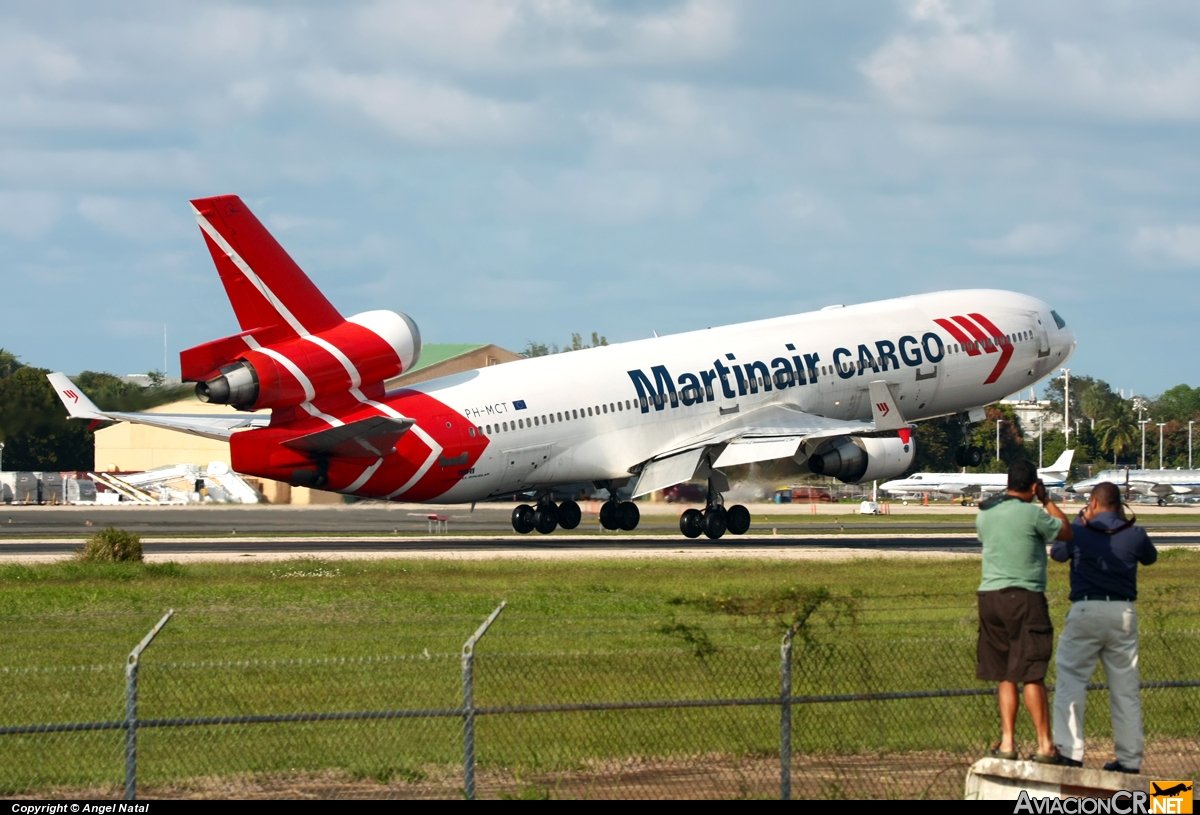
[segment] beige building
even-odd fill
[[[119,423],[95,432],[95,463],[97,470],[109,472],[137,472],[180,463],[192,463],[203,467],[212,462],[231,463],[228,443],[169,430],[131,423]],[[520,359],[519,355],[494,345],[432,344],[425,346],[417,366],[411,371],[388,382],[388,388],[393,389],[408,384]],[[292,487],[278,482],[254,480],[271,503],[339,503],[342,498],[337,494]],[[228,406],[201,403],[195,396],[181,401],[151,409],[149,413],[211,414],[241,413]]]

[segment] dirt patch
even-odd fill
[[[562,770],[479,767],[476,776],[477,798],[624,799],[709,799],[778,798],[780,794],[780,768],[778,756],[703,755],[690,757],[642,758],[587,762],[578,767]],[[962,799],[967,769],[981,756],[929,751],[905,754],[796,756],[791,763],[791,793],[793,799]],[[189,778],[169,784],[139,784],[139,799],[313,799],[348,798],[445,799],[463,798],[462,767],[453,765],[428,765],[375,778],[354,777],[342,770],[302,773]],[[1153,778],[1194,778],[1200,771],[1200,744],[1190,740],[1171,740],[1149,745],[1142,775]],[[56,787],[28,793],[28,797],[47,799],[119,799],[122,789],[113,785],[79,788]],[[1112,741],[1088,741],[1088,766],[1098,766],[1111,758]]]

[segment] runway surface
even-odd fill
[[[651,536],[576,536],[560,535],[493,538],[446,536],[389,539],[383,538],[272,537],[202,538],[148,540],[142,544],[147,556],[268,554],[300,556],[344,553],[388,555],[454,554],[494,556],[563,553],[587,554],[718,553],[735,556],[739,551],[760,555],[765,551],[811,550],[846,551],[850,550],[937,553],[979,553],[980,547],[972,535],[839,535],[835,536],[729,535],[717,541]],[[43,556],[68,555],[80,547],[76,540],[0,540],[0,559],[11,556]],[[1165,536],[1159,543],[1172,546],[1200,546],[1200,533]]]
[[[293,506],[122,506],[102,507],[0,506],[0,539],[84,537],[109,524],[143,536],[308,535],[363,535],[418,534],[430,531],[429,514],[447,517],[450,532],[478,535],[513,535],[510,518],[514,505],[510,503],[479,504],[473,512],[469,506],[367,505]],[[821,507],[822,515],[816,516],[766,504],[751,506],[755,533],[812,534],[851,532],[872,536],[892,533],[973,534],[974,514],[965,514],[950,520],[936,509],[937,519],[910,513],[868,519],[858,515],[847,505],[843,514],[829,514],[832,507]],[[642,519],[637,531],[657,533],[667,537],[678,534],[679,505],[642,505]],[[1159,521],[1151,514],[1138,521],[1152,532],[1200,532],[1200,515],[1193,521]],[[600,531],[595,514],[585,514],[578,531]]]

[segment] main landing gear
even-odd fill
[[[557,526],[567,530],[575,529],[579,524],[583,515],[576,501],[568,500],[556,505],[548,494],[539,497],[535,506],[524,504],[517,506],[512,512],[512,524],[515,531],[521,534],[527,534],[535,530],[542,534],[548,534],[554,531]]]
[[[985,415],[983,410],[963,412],[959,417],[963,446],[956,451],[955,456],[956,464],[960,467],[977,467],[981,465],[984,457],[984,451],[980,448],[970,446],[968,442],[970,435],[970,428],[973,417],[976,421],[982,421]]]
[[[637,505],[631,501],[618,501],[615,490],[610,492],[610,498],[602,505],[599,514],[599,520],[602,527],[607,530],[634,531],[640,522],[640,511]]]
[[[694,508],[686,510],[680,517],[680,530],[688,538],[696,538],[703,534],[710,539],[718,539],[728,532],[740,536],[749,530],[751,523],[751,517],[747,508],[742,505],[735,505],[727,509],[723,506],[723,498],[710,478],[706,509],[702,512]]]

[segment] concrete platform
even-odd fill
[[[1074,768],[1039,764],[1032,761],[1021,761],[992,758],[985,758],[976,762],[968,772],[965,787],[965,800],[1017,800],[1023,790],[1033,797],[1049,797],[1070,798],[1074,797],[1109,798],[1118,791],[1149,793],[1149,778],[1143,775],[1133,775],[1086,768]]]

